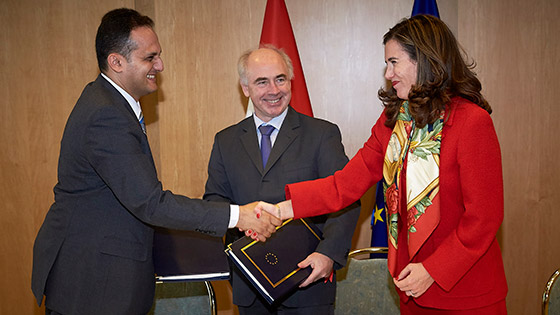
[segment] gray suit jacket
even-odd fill
[[[267,165],[263,168],[254,120],[251,116],[237,124],[223,130],[216,134],[208,169],[208,178],[204,199],[216,201],[225,201],[242,204],[257,200],[263,200],[274,204],[285,199],[284,187],[286,184],[329,176],[344,166],[348,160],[344,152],[340,132],[337,126],[326,121],[309,117],[298,113],[290,107],[271,151]],[[351,244],[351,240],[360,211],[359,206],[355,204],[348,208],[332,215],[312,218],[313,222],[322,230],[324,239],[315,250],[335,260],[335,269],[344,266]],[[319,281],[305,288],[297,291],[282,303],[287,306],[307,306],[334,303],[336,283],[325,283]],[[250,305],[258,294],[247,281],[240,271],[235,268],[232,279],[234,304],[245,306]],[[226,242],[231,242],[236,238],[237,230],[233,229],[228,231]]]
[[[134,113],[125,99],[107,80],[99,76],[96,80],[86,86],[69,117],[61,143],[58,171],[58,182],[54,188],[55,201],[48,212],[35,240],[33,255],[32,290],[40,306],[45,293],[47,307],[63,314],[146,314],[153,303],[154,289],[154,274],[152,256],[153,225],[176,229],[192,230],[211,235],[221,236],[226,232],[229,219],[229,204],[194,200],[162,190],[162,185],[158,180],[148,141]]]

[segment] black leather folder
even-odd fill
[[[154,238],[153,258],[156,276],[156,280],[161,281],[194,281],[221,280],[229,278],[229,266],[227,257],[224,253],[224,246],[222,238],[208,236],[197,232],[173,230],[161,228],[156,228]]]
[[[290,220],[284,222],[266,242],[253,241],[250,237],[244,237],[229,245],[225,252],[265,299],[271,304],[282,299],[298,288],[299,284],[305,280],[312,271],[310,267],[303,269],[298,268],[297,264],[315,251],[322,236],[321,232],[311,221],[303,219]]]

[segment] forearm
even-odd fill
[[[342,170],[337,172],[333,175],[322,179],[292,184],[286,186],[286,198],[291,200],[295,218],[315,216],[335,212],[348,206],[359,199],[375,183],[374,179],[381,176],[381,169],[379,169],[376,176],[370,172],[363,159],[360,151]]]
[[[291,200],[295,218],[314,216],[334,212],[348,206],[357,200],[382,177],[384,155],[391,132],[389,128],[384,126],[384,115],[382,115],[372,129],[372,133],[369,139],[353,158],[348,162],[344,168],[331,176],[313,181],[297,183],[286,186],[286,198]]]

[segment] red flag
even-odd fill
[[[265,12],[260,44],[271,44],[278,48],[282,48],[292,60],[294,71],[294,77],[292,81],[292,96],[290,104],[294,109],[300,113],[313,117],[312,107],[310,101],[296,43],[289,17],[285,2],[284,0],[268,0]]]

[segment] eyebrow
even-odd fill
[[[159,52],[155,51],[153,52],[147,53],[146,57],[151,57],[161,55],[162,51],[161,49]]]
[[[254,80],[255,83],[263,81],[267,81],[269,79],[266,77],[259,77]],[[281,75],[277,75],[274,79],[283,78],[287,78],[287,75],[285,74],[279,74]]]

